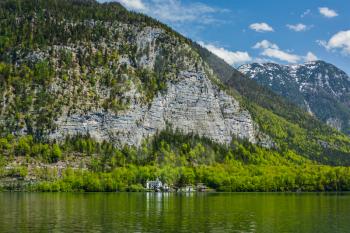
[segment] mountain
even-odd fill
[[[88,15],[69,15],[72,11],[67,9],[68,14],[61,19],[54,8],[43,8],[32,15],[27,13],[34,8],[29,5],[21,6],[27,15],[9,17],[2,22],[18,28],[16,34],[2,36],[5,43],[1,57],[5,62],[1,72],[6,74],[3,80],[1,119],[3,130],[21,135],[32,134],[39,137],[62,140],[68,136],[88,134],[98,141],[109,141],[120,146],[139,146],[143,140],[163,130],[169,125],[186,133],[194,133],[207,137],[220,143],[230,143],[233,136],[255,143],[264,138],[253,121],[250,113],[241,107],[240,103],[212,82],[217,78],[212,70],[189,45],[183,38],[160,26],[152,25],[146,17],[140,17],[140,22],[129,23],[133,16],[123,18],[127,11],[119,5],[99,5],[93,2],[77,1],[73,8],[78,8],[82,4],[87,4],[88,14],[94,14],[93,7],[107,11],[107,15],[103,15],[92,18]],[[21,79],[16,78],[25,72],[28,77]],[[68,2],[62,1],[59,6],[63,9]]]
[[[128,11],[118,3],[100,3],[89,0],[0,0],[0,188],[8,189],[58,191],[84,190],[89,191],[141,190],[145,181],[158,177],[179,187],[200,182],[218,190],[233,191],[245,191],[350,190],[349,168],[343,167],[350,164],[350,138],[328,126],[298,107],[244,75],[204,48],[174,31],[165,25],[147,16]]]
[[[261,64],[255,63],[241,66],[239,70],[246,75],[260,84],[271,89],[276,93],[285,97],[290,101],[298,105],[327,124],[350,135],[350,78],[346,73],[333,65],[322,61],[315,61],[300,65],[280,65],[272,63]]]

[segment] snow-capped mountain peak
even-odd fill
[[[285,97],[326,122],[337,122],[336,128],[342,129],[350,134],[350,78],[345,72],[333,65],[323,61],[312,61],[303,64],[283,65],[272,63],[255,63],[244,65],[239,67],[239,71],[252,79],[256,80],[260,84],[268,87],[275,92]]]

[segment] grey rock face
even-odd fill
[[[140,145],[144,138],[154,135],[158,131],[165,129],[167,124],[174,129],[178,129],[185,133],[195,133],[212,139],[221,143],[229,143],[233,136],[246,139],[254,143],[256,142],[256,130],[249,112],[241,108],[236,100],[212,84],[205,74],[198,73],[187,71],[181,72],[176,82],[168,82],[168,86],[165,93],[159,93],[155,99],[148,105],[140,105],[135,100],[127,111],[117,114],[111,112],[99,111],[92,111],[85,114],[63,115],[57,120],[57,130],[49,136],[55,139],[60,139],[68,135],[83,134],[87,134],[99,141],[106,140],[111,141],[118,145]]]
[[[336,118],[330,118],[328,119],[327,119],[326,123],[330,126],[340,131],[342,128],[342,121],[340,119]]]

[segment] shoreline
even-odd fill
[[[173,196],[177,195],[182,196],[205,195],[220,194],[218,195],[225,194],[240,194],[255,195],[253,194],[262,195],[266,194],[283,195],[306,195],[310,194],[323,195],[350,195],[350,191],[335,191],[319,192],[315,191],[305,192],[259,192],[255,191],[249,192],[222,192],[218,191],[206,192],[164,192],[163,193],[159,192],[147,192],[143,191],[139,192],[130,192],[126,191],[114,192],[108,192],[104,191],[98,192],[74,191],[65,192],[61,191],[54,192],[44,191],[23,191],[15,190],[17,191],[9,190],[0,190],[0,195],[3,194],[148,194],[156,196],[167,196],[171,195]]]

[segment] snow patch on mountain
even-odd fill
[[[273,63],[256,63],[244,65],[239,68],[239,71],[243,73],[250,78],[262,85],[268,87],[273,91],[305,109],[309,113],[317,117],[336,129],[341,129],[350,134],[350,78],[346,73],[333,65],[322,61],[312,61],[304,64],[281,65]]]

